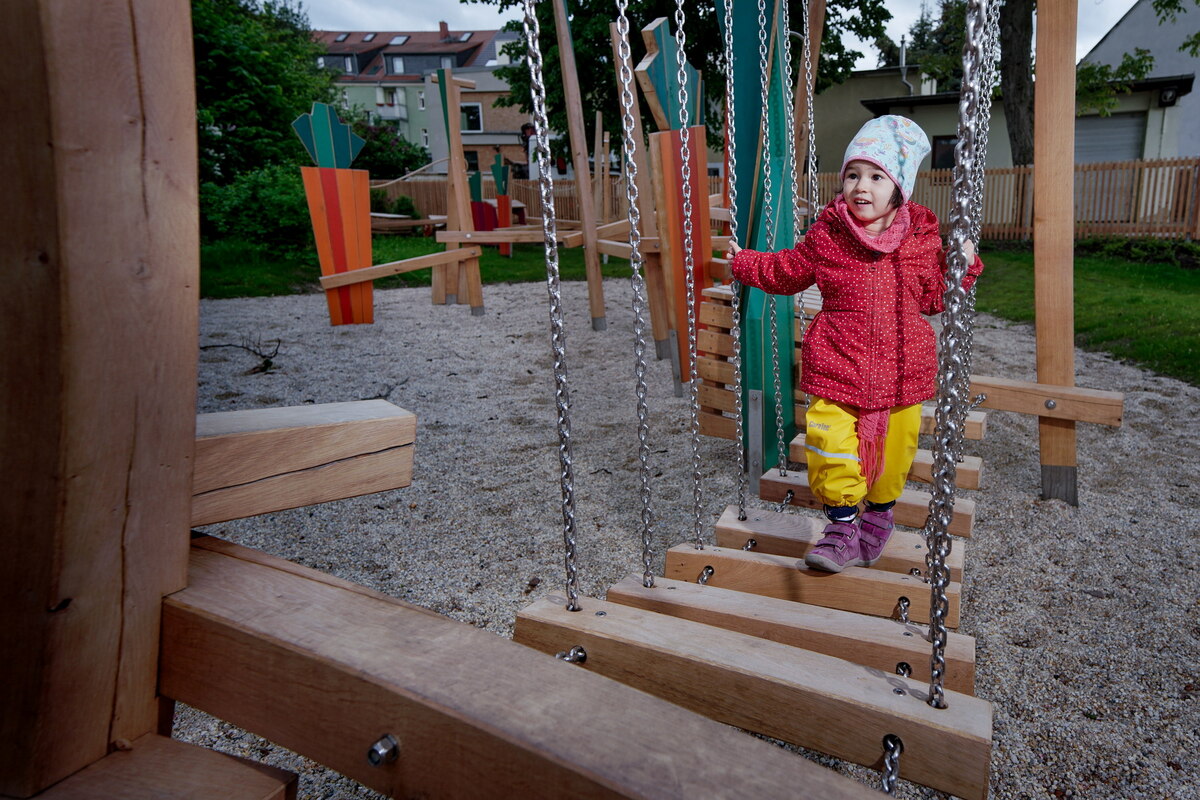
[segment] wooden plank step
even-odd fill
[[[383,400],[363,401],[212,413],[197,415],[191,525],[196,526],[403,487],[411,483],[416,418],[412,413]]]
[[[588,656],[581,666],[709,716],[713,719],[878,769],[882,764],[882,738],[891,732],[904,742],[904,754],[900,761],[901,777],[965,798],[985,798],[991,747],[992,713],[989,703],[968,695],[947,692],[947,709],[932,709],[926,702],[928,685],[840,659],[708,625],[588,598],[581,600],[582,611],[566,611],[563,599],[549,596],[519,612],[513,639],[546,652],[563,652],[582,645]]]
[[[715,527],[716,545],[731,549],[742,549],[751,538],[756,544],[749,549],[755,552],[766,553],[802,559],[821,537],[826,522],[824,518],[759,509],[747,509],[747,520],[738,520],[738,506],[732,505],[726,508]],[[927,548],[921,534],[897,529],[893,532],[879,560],[871,569],[907,574],[914,568],[924,574]],[[955,542],[947,559],[951,581],[961,582],[966,542]]]
[[[909,598],[909,620],[928,624],[930,609],[930,587],[919,577],[862,567],[848,567],[836,574],[808,568],[800,558],[711,546],[698,551],[693,544],[679,544],[666,551],[664,577],[694,583],[711,567],[712,571],[706,584],[749,593],[886,618],[898,618],[900,597]],[[945,626],[955,630],[959,624],[961,583],[949,582],[946,592],[948,603]]]
[[[188,798],[192,800],[296,800],[297,776],[291,772],[155,734],[146,734],[37,795],[38,800],[160,800],[164,798]]]
[[[225,543],[218,548],[192,546],[189,587],[163,600],[160,692],[274,741],[389,796],[453,798],[502,797],[541,798],[694,797],[794,797],[797,785],[819,798],[877,798],[875,791],[738,731],[474,627],[255,551]],[[400,744],[396,762],[371,767],[365,753],[386,732]]]
[[[778,470],[772,469],[762,475],[759,482],[759,498],[769,502],[781,502],[791,489],[794,493],[790,504],[810,508],[822,508],[822,503],[812,494],[805,471],[790,470],[787,475],[780,476]],[[928,517],[928,507],[931,496],[928,492],[906,489],[902,493],[894,508],[894,518],[897,524],[917,528],[923,528]],[[975,502],[968,498],[956,497],[949,527],[950,534],[966,537],[971,535],[975,510]]]
[[[974,490],[979,489],[982,469],[982,459],[977,456],[964,456],[956,467],[955,487]],[[932,484],[933,455],[931,451],[924,449],[918,449],[908,475],[908,480]],[[808,452],[806,448],[804,435],[800,434],[789,444],[789,460],[806,465]],[[707,396],[712,407],[721,408],[717,403],[725,400],[725,398],[714,394],[710,387],[705,387],[711,390]]]
[[[930,681],[930,646],[926,627],[841,610],[750,594],[714,586],[656,577],[654,588],[645,588],[640,575],[631,575],[607,589],[607,601],[694,621],[840,658],[893,674],[900,663],[908,664],[915,680]],[[946,688],[966,694],[974,694],[975,644],[973,637],[949,631],[945,654],[947,665],[944,679]]]

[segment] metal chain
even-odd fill
[[[888,733],[883,739],[884,755],[884,769],[881,785],[882,791],[890,796],[894,796],[899,774],[899,764],[900,756],[903,750],[903,744],[899,737]]]
[[[955,456],[963,429],[957,409],[969,402],[962,390],[966,329],[963,317],[966,293],[962,286],[967,264],[963,247],[968,234],[971,205],[969,179],[978,157],[974,133],[969,123],[979,112],[979,72],[983,57],[983,0],[969,0],[967,12],[967,33],[963,53],[964,74],[959,108],[960,120],[954,172],[954,203],[950,214],[951,230],[942,331],[940,337],[938,392],[935,441],[933,456],[933,489],[926,532],[928,549],[926,560],[931,589],[930,613],[931,669],[929,704],[937,708],[946,708],[943,686],[946,664],[945,660],[948,571],[946,561],[952,548],[948,529],[954,506]]]
[[[535,0],[524,0],[524,15],[523,26],[527,44],[535,127],[535,152],[539,169],[542,220],[547,264],[547,284],[550,306],[551,336],[558,417],[561,502],[564,525],[567,610],[579,611],[575,537],[576,531],[569,412],[570,403],[565,362],[565,341],[560,284],[554,192],[550,161],[542,56],[539,42],[540,28],[535,11]]]
[[[746,452],[744,434],[741,358],[741,325],[740,298],[742,286],[735,279],[731,282],[732,338],[732,354],[730,360],[734,375],[734,407],[735,424],[738,519],[744,521],[747,517],[748,477],[746,467]],[[726,111],[728,176],[727,174],[731,242],[739,244],[736,168],[736,124],[734,82],[734,61],[732,0],[724,0],[724,48],[726,79]]]
[[[683,188],[683,240],[688,333],[688,349],[690,364],[688,387],[693,478],[693,537],[697,549],[703,549],[702,520],[703,499],[701,481],[701,474],[697,355],[696,287],[694,274],[692,185],[691,180],[691,154],[690,141],[684,23],[684,0],[677,0],[675,14],[675,32],[679,106],[680,134],[681,184]]]
[[[806,159],[806,165],[808,176],[808,211],[809,225],[814,221],[819,213],[819,189],[816,160],[814,102],[815,77],[812,59],[809,0],[804,0],[802,7],[804,17],[802,27],[804,46],[804,75],[806,90],[806,120],[808,141]]]
[[[629,38],[628,0],[617,0],[618,14],[617,24],[623,136],[623,152],[626,170],[626,195],[628,208],[631,278],[635,341],[634,346],[639,450],[641,498],[641,531],[643,574],[643,586],[650,588],[654,586],[652,541],[654,526],[651,498],[651,480],[647,393],[646,330],[645,311],[647,306],[645,280],[642,269],[639,193],[636,183],[635,136],[641,136],[641,132],[634,129],[631,54]]]
[[[799,209],[795,193],[797,185],[794,109],[791,96],[792,80],[790,38],[789,2],[782,2],[780,6],[779,28],[784,32],[778,39],[784,68],[783,83],[785,89],[784,116],[785,124],[787,177],[793,192],[792,239],[788,246],[794,246],[799,226]],[[788,452],[785,439],[784,406],[779,332],[777,328],[778,316],[774,299],[770,299],[771,312],[772,344],[771,348],[776,428],[777,466],[780,476],[787,476]],[[785,187],[781,185],[781,198],[786,194]]]

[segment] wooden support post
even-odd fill
[[[451,69],[439,70],[437,79],[440,89],[447,136],[449,162],[447,184],[449,195],[447,207],[447,231],[474,231],[474,226],[466,175],[466,162],[462,147],[460,111],[460,83],[453,77]],[[455,264],[434,267],[433,303],[461,303],[460,292],[465,291],[472,315],[479,316],[484,313],[481,282],[478,258]],[[451,241],[446,243],[448,250],[460,247],[459,243]]]
[[[585,251],[585,269],[589,291],[589,306],[594,330],[604,330],[606,326],[602,276],[596,240],[596,218],[591,188],[581,97],[568,18],[564,0],[553,0],[554,14],[568,122],[568,128],[577,197],[579,203]]]
[[[0,605],[4,610],[4,651],[0,673],[0,794],[27,797],[104,757],[118,740],[131,741],[157,728],[156,686],[161,598],[186,583],[196,372],[198,248],[195,112],[189,3],[179,0],[77,3],[15,0],[5,5],[0,44],[7,55],[4,83],[15,88],[0,106],[0,124],[7,133],[0,160],[8,202],[0,219],[6,289],[0,299],[0,483],[6,488],[0,518]]]
[[[379,792],[398,797],[473,798],[482,797],[561,798],[662,797],[789,798],[800,785],[815,798],[867,800],[878,793],[794,755],[675,706],[494,635],[356,585],[258,552],[205,537],[193,546],[190,586],[164,601],[162,692],[314,759]],[[366,752],[386,732],[397,740],[400,757],[377,767],[369,765]]]
[[[1039,79],[1035,84],[1034,139],[1034,184],[1036,188],[1034,215],[1035,298],[1037,379],[1039,383],[1074,386],[1074,338],[1073,283],[1075,51],[1077,4],[1074,0],[1048,0],[1038,4],[1036,34]],[[1074,420],[1039,418],[1040,455],[1043,498],[1063,500],[1077,506],[1077,452]]]

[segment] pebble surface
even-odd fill
[[[990,797],[999,799],[1086,798],[1200,800],[1200,456],[1197,446],[1200,389],[1099,355],[1080,352],[1075,359],[1078,385],[1125,393],[1124,423],[1119,427],[1078,424],[1078,507],[1040,499],[1037,419],[1013,413],[989,412],[986,438],[965,446],[984,463],[983,490],[963,493],[978,503],[974,532],[966,551],[960,632],[977,637],[977,695],[993,703],[994,727]],[[382,398],[417,414],[414,481],[403,489],[209,526],[203,531],[363,584],[507,637],[517,612],[537,597],[564,593],[563,542],[556,404],[547,292],[544,284],[486,285],[484,316],[473,317],[466,306],[432,306],[428,288],[375,291],[375,324],[330,327],[322,295],[202,301],[198,409],[203,412]],[[630,282],[607,280],[605,331],[592,330],[584,282],[563,283],[580,592],[594,596],[641,566],[641,511]],[[693,537],[695,523],[693,452],[687,397],[676,397],[668,361],[654,361],[651,341],[647,371],[656,569],[666,548]],[[301,798],[377,797],[364,787],[220,720],[180,705],[176,717],[176,737],[299,771]],[[1033,327],[980,316],[976,323],[974,373],[1033,380]],[[731,442],[702,437],[699,442],[700,522],[706,539],[724,507],[736,500],[736,450]],[[804,753],[874,787],[878,772]],[[929,797],[930,791],[902,781],[897,797]],[[269,369],[241,344],[269,352],[280,341]]]

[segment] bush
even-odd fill
[[[395,126],[384,124],[372,124],[367,118],[359,117],[352,121],[352,131],[364,140],[364,145],[353,164],[353,168],[369,171],[373,179],[392,179],[400,177],[430,162],[430,156],[427,150],[400,137]]]
[[[1200,246],[1196,242],[1150,237],[1091,237],[1076,241],[1075,253],[1079,255],[1094,255],[1142,263],[1163,263],[1194,270],[1200,262]]]
[[[313,240],[311,222],[300,171],[297,166],[278,164],[242,173],[229,184],[224,186],[208,183],[202,187],[200,200],[203,233],[210,239],[217,236],[241,238],[276,247],[299,249],[311,247]]]
[[[390,198],[384,189],[371,189],[371,195],[370,208],[373,213],[383,213],[403,215],[413,218],[421,218],[411,197],[402,195],[394,199]]]

